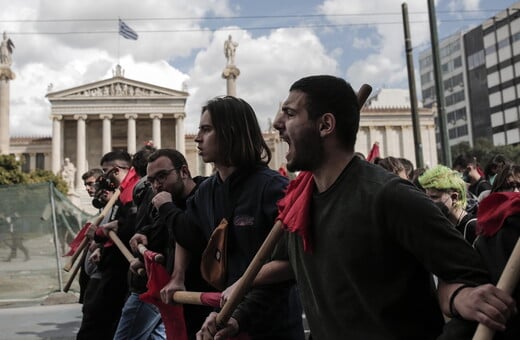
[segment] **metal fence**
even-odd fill
[[[68,244],[88,219],[92,217],[75,206],[67,197],[62,194],[50,183],[0,186],[0,301],[35,299],[43,297],[53,292],[61,291],[70,274],[63,271],[63,254],[68,251]],[[75,282],[70,290],[78,290],[79,286]]]

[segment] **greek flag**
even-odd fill
[[[119,34],[125,38],[128,39],[133,40],[137,40],[138,38],[138,34],[131,28],[125,23],[120,19],[119,20]]]

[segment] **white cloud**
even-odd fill
[[[320,7],[321,12],[328,15],[331,22],[338,24],[350,24],[349,29],[357,31],[353,34],[352,47],[361,50],[362,59],[354,60],[345,72],[346,78],[351,81],[355,88],[363,83],[368,83],[379,87],[384,83],[388,86],[399,86],[406,82],[406,63],[404,55],[404,39],[401,9],[402,0],[388,0],[384,1],[370,0],[352,0],[347,2],[339,0],[326,0]],[[427,14],[420,14],[427,11],[427,1],[409,1],[408,9],[411,25],[412,45],[417,46],[429,40],[429,31]],[[356,14],[365,13],[365,15],[337,16],[338,13],[347,13]],[[372,13],[383,13],[377,16]],[[421,21],[421,23],[412,23],[415,21]]]
[[[286,97],[289,87],[295,80],[310,74],[337,74],[337,62],[328,55],[318,38],[312,31],[305,29],[279,29],[266,36],[252,38],[250,34],[244,31],[232,31],[233,40],[239,43],[236,54],[236,63],[242,73],[237,79],[237,95],[250,103],[253,107],[263,128],[267,128],[267,120],[274,117],[280,101]],[[198,120],[201,106],[209,99],[215,96],[225,94],[226,88],[225,80],[220,77],[226,63],[223,53],[223,45],[228,33],[224,30],[215,33],[207,49],[201,50],[196,57],[195,67],[190,72],[190,79],[187,84],[191,89],[192,95],[188,101],[187,110],[190,117],[186,131],[194,132],[198,125]]]
[[[470,10],[475,10],[479,9],[480,1],[481,0],[453,0],[448,2],[448,9],[449,7],[450,11],[465,10],[472,11]]]
[[[374,44],[370,37],[365,37],[361,38],[357,37],[354,37],[353,42],[353,47],[356,49],[367,49],[374,48]]]

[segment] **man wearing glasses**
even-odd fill
[[[185,157],[175,149],[161,149],[149,155],[146,181],[149,187],[149,191],[141,204],[149,206],[148,213],[151,223],[148,225],[139,223],[135,234],[130,241],[131,248],[137,252],[138,244],[143,243],[151,250],[164,254],[166,258],[166,268],[170,275],[173,271],[174,255],[176,243],[172,232],[165,223],[165,218],[169,215],[170,211],[176,207],[184,210],[186,206],[186,200],[196,191],[198,186],[206,178],[202,177],[192,178]],[[184,312],[188,334],[191,340],[210,311],[209,307],[185,305]],[[186,285],[188,290],[195,291],[207,291],[211,289],[201,277],[199,267],[200,259],[193,259],[186,273]],[[151,199],[159,192],[168,197],[168,202],[158,211],[151,203]]]

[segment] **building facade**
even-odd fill
[[[473,145],[473,139],[471,125],[471,117],[468,113],[469,109],[469,105],[465,67],[465,52],[463,46],[463,34],[457,33],[439,42],[439,49],[443,83],[444,87],[445,107],[449,144],[452,146],[461,142],[467,142]],[[425,107],[432,108],[437,103],[435,90],[433,62],[431,50],[420,53],[419,58],[420,72],[423,103]],[[436,128],[437,140],[440,140],[439,133],[439,125],[436,118]]]
[[[520,142],[520,129],[519,116],[520,92],[520,3],[516,3],[483,23],[482,26],[485,56],[485,64],[487,72],[487,79],[489,102],[489,111],[491,123],[493,141],[494,145],[503,145],[516,144]]]
[[[52,165],[51,145],[52,141],[50,137],[18,137],[15,136],[11,137],[9,146],[10,154],[14,155],[17,160],[21,161],[22,171],[26,172],[26,173],[37,170],[50,170]]]
[[[471,146],[479,137],[492,141],[494,145],[512,145],[520,143],[519,117],[520,87],[520,1],[470,30],[454,34],[440,41],[440,53],[448,129],[450,146],[466,140]],[[425,107],[431,107],[436,100],[435,95],[431,48],[420,53],[419,60],[422,95]]]
[[[76,177],[76,187],[82,187],[81,176],[88,169],[99,165],[99,161],[104,154],[113,150],[121,149],[133,154],[147,142],[151,140],[157,148],[166,147],[175,148],[184,153],[185,149],[184,129],[185,105],[188,93],[124,78],[122,68],[118,65],[112,78],[56,92],[47,93],[47,98],[51,104],[52,134],[52,171],[58,173],[64,158],[69,158],[77,168]]]
[[[375,142],[379,143],[381,157],[393,156],[399,158],[406,158],[416,165],[416,156],[414,144],[413,129],[409,91],[404,89],[380,89],[370,98],[362,109],[360,119],[360,126],[354,151],[360,152],[366,156]],[[423,161],[425,166],[431,167],[437,164],[437,153],[434,116],[436,112],[431,108],[425,108],[419,103],[418,110],[422,143]]]

